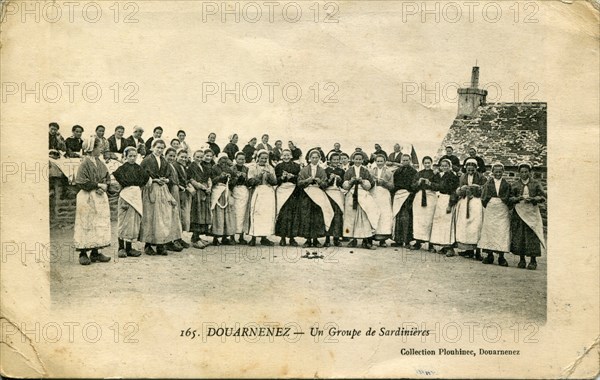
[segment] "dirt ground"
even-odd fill
[[[388,247],[371,251],[358,248],[334,247],[317,249],[323,259],[308,259],[300,257],[309,249],[286,247],[211,246],[203,250],[191,248],[164,256],[141,256],[137,258],[118,258],[116,236],[112,246],[104,249],[103,253],[112,257],[111,262],[81,266],[71,245],[73,229],[51,230],[52,243],[56,248],[51,265],[51,292],[53,305],[60,308],[86,309],[104,301],[109,305],[142,298],[151,300],[155,307],[168,309],[170,304],[181,303],[189,306],[226,305],[231,309],[253,311],[264,306],[270,309],[282,302],[308,306],[316,305],[319,313],[352,312],[368,313],[385,317],[395,314],[404,318],[445,318],[452,317],[482,321],[510,320],[544,323],[546,318],[547,276],[546,257],[540,257],[536,271],[517,268],[518,256],[508,255],[509,266],[485,265],[475,260],[458,257],[447,258],[439,254]],[[189,242],[189,233],[184,233],[184,239]],[[142,251],[142,243],[134,243]],[[274,235],[271,240],[279,242]]]

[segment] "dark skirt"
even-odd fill
[[[393,240],[398,243],[402,243],[406,244],[410,243],[413,239],[413,228],[412,205],[412,197],[405,201],[395,218],[394,223]]]
[[[326,229],[322,210],[301,188],[297,187],[281,209],[276,222],[275,231],[276,235],[282,237],[292,237],[317,238],[329,235],[336,237],[342,237],[343,215],[340,208],[331,197],[327,196],[334,210],[334,216],[328,232]]]
[[[517,212],[513,211],[511,218],[511,245],[510,249],[511,253],[521,256],[537,257],[541,256],[541,249],[540,240],[534,232],[519,216]]]
[[[210,208],[210,196],[208,196],[202,191],[198,190],[193,196],[192,200],[190,216],[190,231],[202,234],[208,234],[210,231],[210,226],[212,222],[212,214]]]

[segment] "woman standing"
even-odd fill
[[[431,167],[433,162],[431,157],[426,156],[421,160],[424,166],[423,170],[419,171],[413,184],[413,188],[417,191],[414,199],[412,208],[413,212],[413,237],[417,242],[410,248],[416,250],[420,249],[423,243],[429,243],[429,251],[433,251],[432,244],[429,242],[437,200],[436,194],[431,187],[434,180],[434,172]]]
[[[477,260],[481,261],[482,257],[477,246],[480,236],[483,219],[483,206],[481,200],[482,187],[486,181],[485,177],[477,171],[478,164],[475,159],[470,158],[465,161],[466,174],[460,176],[459,186],[457,193],[459,200],[456,206],[455,223],[456,238],[457,248],[464,251],[463,257],[472,258],[474,255]]]
[[[110,183],[110,176],[104,163],[98,158],[102,153],[104,147],[101,139],[94,135],[84,141],[82,148],[85,156],[77,171],[75,182],[79,188],[76,201],[76,212],[74,230],[74,244],[79,253],[79,264],[88,265],[92,262],[108,262],[111,258],[100,253],[99,249],[110,245],[111,237],[110,210],[106,192]],[[91,257],[87,257],[87,251],[91,249]]]
[[[196,191],[192,196],[190,222],[190,230],[192,233],[191,243],[194,248],[203,249],[209,244],[200,238],[200,235],[206,235],[210,233],[209,228],[212,221],[212,217],[210,209],[210,196],[212,185],[210,175],[210,171],[207,171],[202,164],[205,151],[199,150],[194,153],[193,160],[188,169],[188,174],[190,182]]]
[[[145,242],[145,253],[148,255],[167,255],[165,244],[171,241],[173,217],[173,209],[178,204],[169,191],[169,178],[171,174],[170,166],[162,154],[166,146],[165,142],[160,139],[154,139],[151,147],[153,152],[146,156],[140,165],[149,175],[152,180],[151,184],[145,187],[142,192],[143,208],[143,214],[140,232],[140,241]],[[151,247],[156,245],[156,251]]]
[[[291,161],[291,151],[288,149],[283,149],[281,156],[282,161],[275,168],[275,173],[277,180],[276,198],[277,210],[276,217],[275,234],[281,238],[280,242],[280,246],[287,246],[286,238],[289,238],[289,244],[294,247],[299,244],[294,240],[296,236],[292,230],[294,219],[298,217],[293,211],[297,209],[298,199],[298,192],[302,190],[296,186],[299,172],[301,168],[297,163]],[[285,212],[280,212],[283,208]]]
[[[321,155],[318,149],[313,149],[308,154],[309,160],[309,164],[300,170],[298,177],[298,186],[301,190],[298,194],[298,199],[295,204],[296,208],[285,206],[281,209],[281,214],[290,214],[291,224],[291,228],[294,236],[303,236],[306,240],[304,247],[312,247],[319,248],[321,245],[317,238],[325,236],[328,233],[339,237],[342,231],[343,217],[341,210],[333,200],[327,196],[324,190],[327,185],[327,175],[325,171],[318,163],[321,159]]]
[[[236,174],[226,153],[220,153],[217,159],[217,164],[213,166],[211,178],[213,185],[211,196],[212,227],[213,245],[217,246],[221,244],[226,245],[232,244],[227,237],[235,234],[236,221],[235,210],[233,203],[233,199],[231,192],[235,184],[234,179]],[[217,240],[221,236],[221,243]]]
[[[530,257],[530,261],[526,269],[535,270],[537,267],[536,257],[541,256],[542,250],[546,248],[543,227],[543,223],[538,205],[546,201],[546,195],[540,183],[531,178],[532,165],[528,163],[522,163],[518,166],[519,172],[519,179],[512,184],[511,189],[511,196],[510,200],[514,207],[511,219],[511,253],[521,256],[518,265],[519,268],[525,268],[526,264],[525,257]]]
[[[248,143],[242,150],[245,156],[246,163],[251,163],[253,160],[256,150],[255,145],[256,147],[257,140],[256,138],[252,138]]]
[[[330,198],[336,203],[343,215],[344,212],[344,194],[341,189],[345,172],[340,166],[340,154],[338,153],[334,152],[329,155],[329,165],[325,170],[328,180],[325,191]],[[343,234],[343,224],[337,235],[333,235],[334,246],[338,247],[341,245],[340,240]],[[332,232],[337,232],[329,230],[327,234],[324,246],[329,247],[331,243]],[[343,216],[342,217],[342,225],[343,223]]]
[[[230,160],[234,161],[236,153],[240,150],[239,149],[237,144],[238,140],[238,135],[236,134],[232,134],[234,135],[229,136],[229,142],[222,151],[226,153]]]
[[[142,253],[132,248],[132,241],[138,239],[139,235],[143,211],[142,194],[141,188],[149,184],[150,180],[148,173],[135,162],[137,158],[137,151],[136,147],[128,146],[124,151],[126,162],[113,172],[113,175],[122,188],[119,195],[118,204],[118,242],[119,246],[118,257],[122,258],[130,256],[137,257]]]
[[[404,246],[410,249],[410,243],[413,239],[413,219],[412,206],[414,197],[413,186],[414,180],[417,175],[417,171],[413,167],[411,163],[411,156],[407,154],[403,154],[401,158],[401,166],[395,170],[393,175],[394,187],[393,209],[392,214],[394,219],[393,238],[395,242],[392,246],[400,247]]]
[[[455,237],[453,219],[453,209],[457,199],[456,189],[459,187],[459,179],[452,171],[452,162],[448,159],[442,159],[440,166],[441,173],[432,181],[431,186],[432,190],[438,191],[438,197],[434,214],[430,239],[430,244],[441,246],[440,253],[445,253],[447,257],[451,257],[455,255],[454,251],[452,247],[455,242]]]
[[[173,147],[166,150],[165,156],[170,169],[169,182],[168,186],[171,193],[176,202],[176,206],[172,209],[173,211],[171,227],[171,240],[166,244],[165,248],[169,251],[180,252],[185,248],[190,247],[182,239],[182,227],[180,215],[181,215],[180,207],[181,201],[180,196],[180,192],[185,189],[184,185],[179,180],[179,176],[176,167],[176,151]]]
[[[354,152],[351,158],[354,165],[345,172],[343,187],[347,192],[345,200],[343,231],[345,236],[352,239],[348,246],[353,247],[357,247],[357,239],[362,239],[362,247],[368,249],[375,249],[370,240],[373,235],[374,228],[379,220],[380,212],[378,207],[369,191],[373,187],[374,182],[368,170],[362,165],[366,159],[366,155],[361,152]]]
[[[190,219],[191,201],[193,194],[195,191],[189,181],[187,172],[188,158],[188,151],[180,148],[177,152],[177,156],[176,161],[173,165],[177,173],[178,181],[180,186],[179,189],[179,202],[180,218],[183,231],[190,231]],[[179,243],[185,248],[189,248],[189,244],[183,241],[183,238]]]
[[[386,156],[383,154],[376,154],[374,158],[375,167],[371,168],[371,174],[376,185],[369,191],[379,208],[380,212],[380,216],[375,229],[374,240],[379,241],[379,246],[383,247],[387,247],[386,240],[392,237],[392,226],[393,222],[392,213],[392,201],[390,191],[394,188],[393,174],[386,165]]]
[[[244,226],[246,224],[247,211],[249,196],[249,191],[246,185],[248,169],[245,165],[245,156],[243,152],[237,152],[235,156],[235,165],[233,166],[234,174],[232,181],[234,186],[232,192],[233,203],[235,219],[235,230],[231,237],[232,242],[235,243],[235,233],[240,235],[238,242],[236,243],[243,245],[247,243],[244,239]]]
[[[488,254],[482,261],[483,264],[492,264],[494,261],[494,252],[499,254],[498,265],[507,267],[508,263],[503,254],[510,251],[510,217],[509,210],[510,186],[507,181],[503,178],[504,170],[504,165],[498,162],[492,165],[492,178],[488,179],[482,190],[482,203],[485,208],[483,222],[480,239],[478,243],[478,247]]]
[[[274,233],[276,210],[276,204],[275,193],[273,186],[277,184],[274,168],[268,164],[269,154],[266,150],[262,150],[257,153],[257,162],[249,168],[248,175],[248,186],[252,189],[250,199],[248,224],[245,232],[253,237],[248,244],[255,247],[256,243],[256,237],[261,237],[260,244],[268,246],[275,245],[267,238]]]

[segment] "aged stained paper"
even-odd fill
[[[599,373],[598,147],[599,105],[598,5],[588,1],[272,1],[103,1],[2,1],[0,68],[1,99],[0,108],[2,177],[1,198],[1,374],[14,377],[451,377],[592,378]],[[81,267],[72,243],[74,203],[67,200],[73,167],[62,157],[59,166],[68,184],[56,183],[46,150],[46,127],[51,122],[59,123],[61,136],[68,138],[74,125],[82,125],[85,139],[103,124],[108,138],[120,124],[129,138],[135,125],[144,127],[144,140],[152,136],[153,127],[162,126],[168,143],[182,128],[193,151],[204,145],[211,131],[222,149],[234,133],[238,133],[240,150],[252,137],[295,142],[305,153],[318,145],[327,153],[337,141],[348,154],[358,147],[370,154],[377,143],[390,154],[398,142],[405,152],[439,159],[449,141],[463,160],[470,144],[480,148],[488,166],[493,158],[514,167],[522,158],[534,162],[547,194],[543,221],[547,244],[535,271],[517,268],[519,257],[507,253],[508,266],[483,265],[475,260],[391,247],[368,250],[345,247],[320,250],[324,259],[302,259],[306,250],[276,247],[209,247],[204,250],[188,249],[162,257],[118,258],[114,217],[112,245],[102,251],[113,260]],[[461,122],[470,105],[460,103],[459,89],[488,91],[476,125]],[[510,132],[485,132],[514,121]]]

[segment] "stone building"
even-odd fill
[[[457,114],[438,150],[438,158],[445,154],[445,147],[451,145],[462,163],[468,155],[468,147],[475,147],[478,155],[483,158],[489,171],[492,163],[498,161],[505,165],[505,175],[510,183],[517,174],[517,164],[523,161],[530,161],[534,166],[533,177],[541,182],[547,191],[547,103],[543,102],[503,103],[486,103],[487,90],[478,89],[479,67],[473,67],[470,87],[458,90],[458,107]],[[546,211],[543,205],[542,215],[546,223]]]

